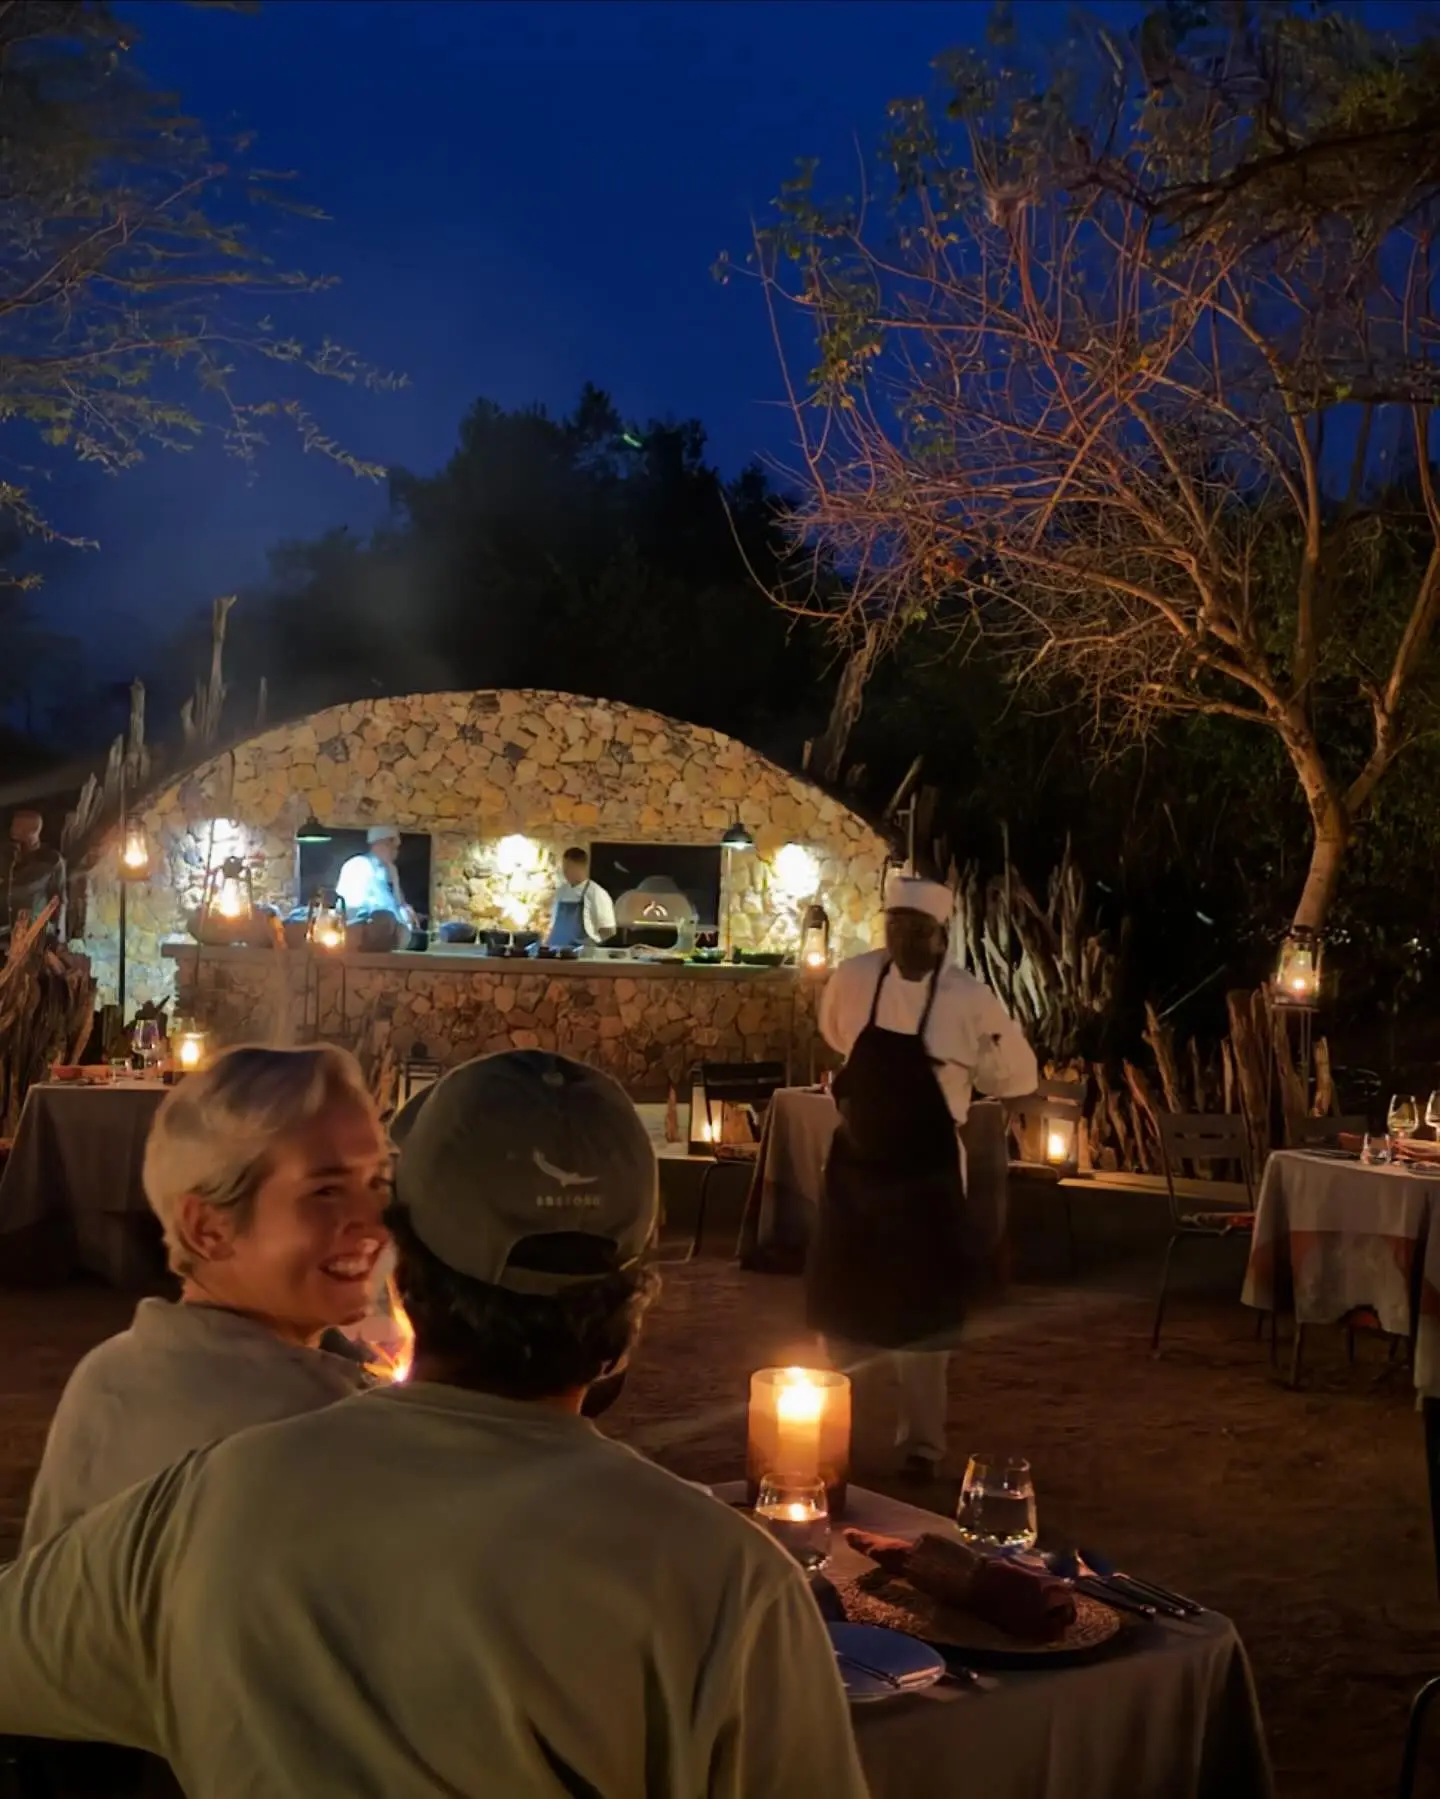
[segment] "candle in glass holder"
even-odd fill
[[[849,1377],[834,1371],[770,1367],[752,1375],[748,1421],[747,1484],[752,1505],[766,1476],[778,1474],[798,1481],[821,1479],[826,1486],[831,1516],[843,1513],[850,1450],[851,1392]]]
[[[186,1073],[198,1071],[204,1066],[207,1043],[206,1033],[199,1030],[188,1030],[179,1034],[176,1043],[175,1062],[178,1069]]]

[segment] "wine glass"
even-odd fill
[[[160,1040],[158,1023],[154,1019],[137,1021],[132,1034],[132,1048],[135,1059],[144,1073],[148,1073],[159,1064],[160,1056]]]
[[[1397,1094],[1391,1097],[1387,1119],[1388,1127],[1392,1137],[1401,1145],[1416,1132],[1419,1126],[1419,1113],[1415,1096],[1407,1094]]]
[[[1425,1114],[1425,1121],[1432,1130],[1437,1140],[1440,1141],[1440,1090],[1431,1091],[1426,1103]]]
[[[754,1516],[807,1572],[819,1571],[829,1559],[831,1536],[827,1489],[823,1479],[812,1480],[773,1473],[761,1478]]]
[[[974,1548],[991,1552],[1033,1548],[1038,1536],[1037,1504],[1030,1465],[1024,1458],[973,1455],[968,1462],[957,1509],[957,1525],[962,1539]]]

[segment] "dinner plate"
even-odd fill
[[[829,1623],[827,1627],[835,1651],[846,1694],[851,1703],[871,1703],[898,1698],[930,1688],[945,1676],[946,1664],[940,1654],[924,1642],[896,1630],[865,1625]]]

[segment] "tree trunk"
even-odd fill
[[[875,625],[866,625],[862,635],[850,650],[842,667],[826,728],[810,745],[806,771],[823,784],[836,784],[842,774],[850,735],[861,713],[866,685],[878,652],[878,635]]]
[[[1333,899],[1345,853],[1352,834],[1349,821],[1336,811],[1316,821],[1312,852],[1305,884],[1293,918],[1294,927],[1319,931],[1323,928],[1330,903]]]

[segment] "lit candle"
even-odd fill
[[[776,1394],[777,1442],[776,1468],[788,1475],[815,1479],[819,1472],[821,1424],[825,1402],[822,1390],[804,1369],[788,1370]]]
[[[199,1032],[186,1032],[179,1039],[177,1058],[180,1068],[185,1071],[194,1071],[200,1068],[204,1056],[205,1042],[204,1034]]]

